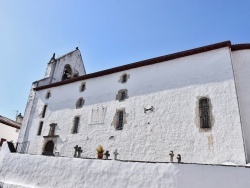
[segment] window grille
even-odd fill
[[[78,132],[79,122],[80,118],[79,117],[75,117],[74,123],[73,132],[71,133],[77,133]]]
[[[41,121],[39,125],[38,134],[36,135],[41,135],[42,130],[43,126],[43,121]]]
[[[116,129],[118,130],[122,130],[123,128],[123,124],[124,112],[123,111],[119,111],[118,114],[118,120]]]
[[[46,113],[47,105],[44,105],[43,111],[42,114],[42,118],[44,118]]]
[[[210,114],[209,99],[207,98],[202,98],[202,100],[201,98],[199,102],[200,116],[200,127],[203,128],[209,128],[211,127],[210,118]]]

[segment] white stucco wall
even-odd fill
[[[41,154],[45,143],[43,136],[49,135],[49,124],[57,123],[55,135],[60,135],[56,142],[55,151],[59,151],[62,156],[73,156],[74,151],[73,147],[77,144],[83,148],[82,156],[95,157],[95,149],[100,143],[107,150],[112,151],[118,149],[120,159],[156,161],[169,161],[168,152],[173,149],[175,154],[181,154],[183,161],[201,163],[221,163],[229,161],[238,164],[245,164],[245,156],[236,94],[234,82],[229,48],[222,48],[216,50],[176,59],[162,63],[142,67],[95,78],[85,80],[61,86],[50,88],[52,98],[44,99],[48,89],[37,91],[30,116],[25,140],[30,140],[29,154]],[[205,96],[210,98],[212,115],[212,130],[206,131],[199,128],[198,105],[198,99]],[[122,131],[116,131],[112,123],[117,109],[125,108],[126,116],[126,123]],[[92,110],[100,107],[106,108],[103,124],[89,124]],[[127,89],[129,98],[122,102],[115,100],[116,95],[120,89]],[[80,117],[79,133],[75,134],[71,133],[75,115]],[[85,98],[85,105],[80,109],[75,108],[76,100],[81,97]],[[123,73],[127,73],[131,76],[126,83],[117,82]],[[44,121],[42,136],[37,136],[39,121]],[[48,105],[45,118],[40,118],[44,104]],[[78,91],[82,82],[86,82],[86,89],[83,93]],[[154,111],[144,113],[144,108],[154,107]]]
[[[0,123],[0,139],[3,138],[7,140],[8,141],[18,142],[17,141],[18,136],[19,132],[19,129],[14,128],[9,126],[2,123]]]
[[[239,50],[232,52],[232,54],[233,64],[235,72],[235,77],[239,102],[241,117],[243,129],[246,148],[248,161],[250,160],[250,136],[249,138],[250,132],[250,103],[250,54],[250,50]]]
[[[250,171],[249,167],[221,166],[202,165],[192,164],[164,163],[150,163],[124,162],[112,160],[96,160],[59,157],[50,157],[19,154],[12,154],[8,153],[4,154],[0,152],[0,182],[2,182],[4,188],[20,188],[29,187],[52,188],[56,187],[65,188],[82,187],[91,188],[106,188],[110,187],[115,188],[153,188],[157,187],[178,188],[188,188],[186,187],[199,188],[223,187],[230,188],[248,188],[250,183]]]

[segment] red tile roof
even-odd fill
[[[0,115],[0,123],[13,127],[17,129],[20,129],[21,125],[21,124],[17,122],[12,120]]]
[[[226,42],[222,42],[210,45],[197,48],[167,55],[154,58],[137,62],[130,64],[125,65],[109,69],[81,76],[66,80],[59,82],[54,83],[47,85],[41,86],[33,89],[37,91],[45,89],[58,86],[63,85],[74,82],[91,78],[98,77],[110,74],[135,68],[150,65],[167,61],[174,59],[188,56],[213,50],[221,48],[226,47],[232,48],[233,51],[244,49],[250,49],[250,44],[231,45],[231,41],[224,41]]]

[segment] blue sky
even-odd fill
[[[155,57],[228,40],[234,43],[250,43],[250,0],[235,1],[231,0],[194,0],[190,1],[182,0],[105,0],[36,0],[25,0],[21,1],[7,0],[0,0],[0,62],[1,66],[0,81],[0,114],[12,119],[16,118],[14,110],[24,113],[25,108],[32,82],[43,78],[47,64],[54,52],[58,56],[73,50],[78,46],[81,52],[87,73],[91,73],[113,67]]]

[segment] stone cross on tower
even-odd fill
[[[116,148],[114,152],[113,151],[114,157],[114,159],[117,160],[117,157],[119,154]]]

